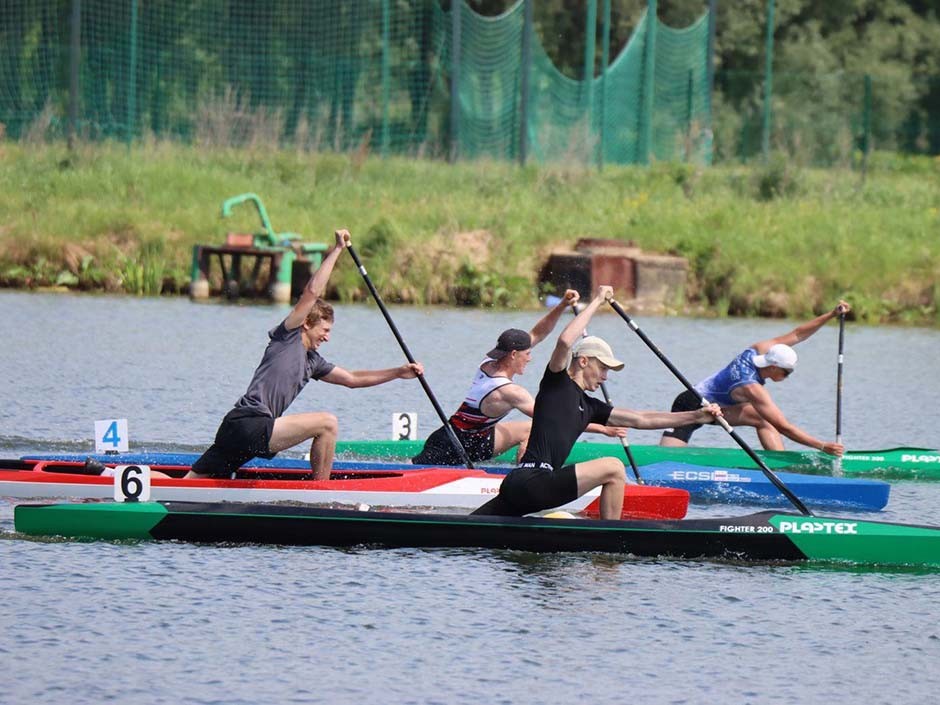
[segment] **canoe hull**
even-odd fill
[[[940,450],[919,448],[900,447],[888,449],[848,451],[842,460],[842,473],[846,476],[872,476],[888,480],[940,480]],[[661,462],[677,462],[727,468],[757,469],[756,463],[740,448],[699,447],[693,446],[676,448],[651,445],[631,445],[631,450],[637,463],[643,466]],[[406,462],[422,448],[423,441],[373,441],[341,441],[337,445],[337,457],[343,459],[357,458]],[[768,467],[821,475],[833,475],[833,457],[814,451],[761,451],[757,454]],[[568,463],[576,463],[606,456],[614,456],[625,460],[624,450],[617,444],[601,442],[577,442],[568,458]],[[134,454],[134,456],[176,456],[175,464],[191,465],[199,455],[191,453],[168,454],[158,453]],[[508,452],[493,459],[493,464],[513,464],[515,454]],[[282,462],[279,457],[271,461],[257,459],[251,463],[261,467]],[[61,458],[82,459],[86,456],[73,454],[57,456]],[[145,458],[132,462],[148,462]]]
[[[153,500],[212,502],[293,502],[313,504],[396,507],[447,508],[471,510],[479,507],[498,493],[503,476],[490,473],[448,468],[402,472],[346,469],[336,475],[344,479],[321,481],[294,479],[199,479],[151,478],[151,496]],[[109,499],[114,497],[114,479],[110,477],[78,474],[82,464],[37,462],[34,469],[3,469],[0,460],[0,496],[20,498]],[[624,491],[623,518],[679,519],[686,515],[690,496],[686,490],[660,487],[627,486]],[[592,517],[599,516],[599,487],[558,508]],[[181,475],[187,468],[156,464],[152,469]]]
[[[538,552],[601,552],[647,557],[704,558],[743,561],[821,561],[883,566],[940,567],[940,528],[799,515],[769,511],[738,517],[660,521],[588,521],[532,517],[518,518],[319,509],[312,507],[256,504],[148,503],[131,504],[88,504],[20,505],[15,508],[15,530],[26,535],[92,539],[127,539],[295,545],[402,547],[415,548],[455,547],[520,550]]]
[[[789,501],[761,471],[693,465],[674,462],[661,462],[643,466],[640,471],[646,486],[669,487],[687,491],[691,501],[699,503],[722,503],[768,507],[791,507]],[[861,478],[833,478],[825,476],[778,472],[780,479],[808,506],[814,509],[876,511],[883,509],[889,501],[890,485],[885,481]],[[156,465],[190,465],[197,456],[183,453],[137,453],[121,456],[120,462]],[[334,463],[334,470],[363,470],[404,472],[413,473],[428,468],[404,463],[338,462]],[[306,460],[287,458],[275,458],[271,460],[253,460],[245,467],[290,470],[310,470]],[[165,493],[156,498],[170,500],[197,500],[202,498]],[[487,466],[481,469],[496,475],[508,472],[509,466]],[[367,503],[388,506],[407,506],[399,504],[363,499]],[[78,456],[48,456],[60,459],[78,460]],[[105,462],[114,463],[114,457],[95,456]],[[496,489],[491,489],[492,494],[496,494],[499,480],[493,480]],[[471,502],[451,506],[479,506]],[[41,495],[62,497],[76,495]],[[260,501],[269,501],[273,498],[261,498]]]
[[[733,469],[703,466],[668,461],[642,466],[641,473],[647,485],[678,488],[689,491],[692,501],[702,503],[720,503],[792,508],[790,502],[760,470]],[[865,511],[880,511],[888,504],[891,484],[880,480],[860,478],[838,478],[777,471],[776,475],[808,506],[817,509],[831,509]]]
[[[851,450],[846,452],[841,464],[843,473],[847,475],[873,475],[890,479],[940,480],[940,449],[899,447],[879,450]],[[730,468],[756,469],[756,464],[742,449],[735,447],[664,447],[656,445],[630,445],[631,450],[637,463],[641,465],[670,461]],[[772,469],[788,468],[805,472],[832,475],[834,457],[808,449],[793,451],[756,451],[763,462]],[[337,443],[337,456],[400,459],[407,459],[419,453],[424,441],[348,441]],[[624,457],[623,449],[615,443],[582,441],[575,444],[567,462],[576,463],[606,456]],[[515,460],[512,452],[494,458],[494,462],[511,463]]]

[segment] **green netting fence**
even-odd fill
[[[478,158],[597,161],[629,164],[658,159],[711,159],[709,94],[706,76],[707,17],[680,31],[640,17],[629,42],[611,57],[608,66],[595,66],[594,55],[581,79],[569,77],[557,68],[532,25],[534,0],[520,0],[500,17],[482,17],[462,0],[445,9],[435,0],[162,0],[8,0],[0,5],[0,119],[9,138],[20,139],[60,137],[72,129],[84,139],[132,139],[150,135],[218,146],[288,143],[311,149],[367,149],[383,153]],[[599,25],[585,29],[592,42]]]
[[[883,76],[847,71],[811,73],[779,72],[774,73],[771,101],[770,150],[782,152],[802,164],[822,166],[849,166],[874,149],[913,154],[938,154],[940,149],[940,103],[931,111],[922,107],[923,96],[940,94],[940,78]],[[714,117],[714,159],[722,161],[747,161],[763,155],[764,99],[761,81],[756,80],[753,72],[729,71],[716,74]]]
[[[150,135],[210,146],[291,145],[310,150],[356,150],[417,156],[630,164],[654,161],[746,161],[766,154],[767,145],[811,164],[849,164],[872,148],[917,153],[940,153],[939,78],[850,72],[774,73],[769,110],[765,109],[764,76],[756,58],[754,71],[717,71],[710,90],[708,44],[710,13],[678,30],[655,20],[656,0],[647,0],[648,10],[631,19],[633,32],[621,46],[608,47],[610,0],[584,0],[586,21],[581,37],[541,36],[540,28],[551,24],[538,0],[519,0],[498,17],[482,17],[463,0],[164,0],[6,0],[0,6],[0,134],[23,140],[60,138],[72,132],[84,139],[136,140]],[[584,66],[559,68],[561,43],[584,42]],[[605,48],[598,58],[594,40]]]

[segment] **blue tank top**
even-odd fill
[[[707,400],[723,406],[729,406],[741,403],[731,397],[731,391],[741,386],[756,383],[764,386],[765,381],[760,375],[756,366],[753,361],[756,351],[752,348],[747,348],[722,369],[711,376],[695,385],[695,389]]]

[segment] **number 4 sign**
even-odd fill
[[[95,453],[115,453],[128,451],[128,428],[126,419],[95,420]]]

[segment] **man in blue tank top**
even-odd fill
[[[796,442],[832,455],[841,456],[845,450],[842,444],[820,440],[791,423],[775,403],[765,386],[767,380],[781,382],[790,376],[796,367],[797,355],[792,347],[813,335],[828,321],[852,310],[847,302],[841,300],[835,308],[783,335],[756,343],[740,353],[726,366],[694,387],[707,401],[719,404],[727,421],[733,426],[744,425],[754,427],[764,449],[783,450],[782,435]],[[686,446],[692,434],[702,425],[694,424],[670,429],[663,434],[660,446]],[[698,408],[698,398],[687,390],[677,396],[672,405],[673,412]]]
[[[249,460],[256,457],[271,458],[281,451],[310,439],[310,462],[315,480],[329,479],[338,432],[338,420],[330,412],[311,412],[283,415],[311,378],[352,388],[375,386],[396,379],[411,379],[424,372],[420,362],[389,369],[348,371],[325,360],[318,352],[319,346],[329,340],[334,318],[332,307],[321,298],[336,262],[342,252],[351,243],[348,230],[339,230],[335,232],[336,243],[306,285],[298,301],[286,318],[268,333],[270,340],[246,392],[224,418],[217,432],[214,443],[193,465],[188,477],[228,477]]]
[[[450,417],[449,422],[470,460],[475,462],[487,460],[514,447],[519,447],[517,458],[524,453],[531,425],[529,420],[502,421],[514,409],[531,418],[534,412],[534,398],[525,388],[514,382],[514,376],[523,374],[531,358],[531,349],[545,338],[552,331],[565,310],[577,304],[580,295],[574,290],[567,290],[559,302],[528,332],[518,329],[509,329],[500,334],[495,347],[487,353],[486,358],[478,367],[470,388],[458,410]],[[411,459],[413,463],[427,465],[460,465],[464,461],[443,426],[429,435],[421,452]],[[592,424],[586,430],[614,437],[626,435],[626,429]]]

